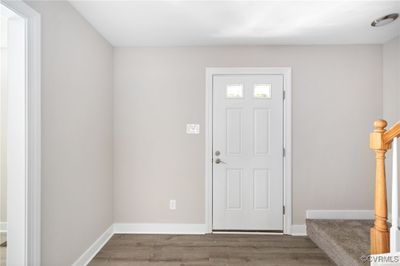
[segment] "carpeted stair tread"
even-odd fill
[[[307,232],[309,237],[339,266],[364,266],[369,264],[362,261],[360,258],[369,254],[370,246],[370,229],[373,224],[373,220],[318,220],[310,219],[306,221],[307,225]]]

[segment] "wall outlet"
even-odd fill
[[[176,208],[176,200],[170,200],[169,206],[170,210],[175,210]]]
[[[187,124],[186,127],[186,133],[189,134],[200,134],[200,125],[198,124]]]

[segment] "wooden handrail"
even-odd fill
[[[383,138],[385,143],[391,143],[394,138],[396,137],[400,137],[400,122],[398,122],[390,129],[385,132]]]
[[[385,163],[386,153],[391,147],[392,140],[400,135],[400,123],[398,123],[390,129],[386,131],[387,122],[384,120],[378,120],[374,122],[374,132],[370,134],[370,148],[375,151],[376,159],[375,193],[375,219],[374,226],[371,230],[370,234],[371,240],[371,254],[377,254],[388,253],[390,250],[390,238],[387,221],[387,199],[386,184]]]

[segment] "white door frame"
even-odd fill
[[[26,189],[25,195],[20,199],[25,201],[26,210],[25,211],[25,216],[20,219],[25,219],[26,227],[24,231],[26,240],[25,247],[25,265],[34,266],[41,266],[41,19],[41,15],[21,0],[0,0],[2,4],[24,18],[26,22],[26,113],[26,170],[25,185]]]
[[[206,111],[205,126],[205,141],[206,145],[205,158],[205,219],[208,234],[212,232],[212,176],[212,150],[213,132],[212,127],[213,111],[212,107],[213,99],[213,75],[226,75],[267,74],[283,75],[284,81],[284,90],[285,94],[283,124],[284,122],[284,139],[283,144],[285,149],[284,166],[283,173],[284,183],[283,200],[285,208],[285,213],[283,216],[283,234],[291,234],[292,216],[292,98],[291,75],[291,67],[285,67],[272,68],[262,67],[247,67],[243,68],[231,67],[206,67],[206,92],[205,107]]]

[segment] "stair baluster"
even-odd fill
[[[371,230],[371,254],[378,254],[389,253],[391,244],[387,221],[387,198],[386,185],[385,162],[385,157],[386,153],[391,147],[392,142],[397,142],[397,140],[400,136],[400,123],[395,124],[391,129],[386,130],[387,122],[384,120],[378,120],[374,122],[374,132],[370,134],[370,148],[375,151],[376,157],[375,195],[375,219],[374,226]],[[393,219],[397,225],[398,211],[398,199],[397,184],[393,188],[396,190],[393,196],[397,198],[393,204],[396,204],[395,209],[395,213],[391,215],[397,217]],[[397,181],[397,168],[396,170],[396,183]],[[396,158],[397,156],[397,150],[396,152]],[[394,227],[395,230],[398,227]],[[397,238],[396,240],[396,246],[397,244]],[[397,163],[397,158],[395,163]]]
[[[371,230],[371,254],[380,254],[389,252],[389,234],[387,222],[387,200],[386,187],[385,164],[385,155],[390,146],[384,143],[383,137],[386,130],[387,122],[383,120],[377,120],[374,124],[375,130],[370,136],[370,148],[374,150],[376,155],[376,166],[375,189],[375,219],[374,226]]]
[[[398,170],[398,137],[394,137],[392,145],[393,151],[392,176],[392,219],[390,233],[390,253],[400,252],[400,241],[398,223],[398,177],[399,179]]]

